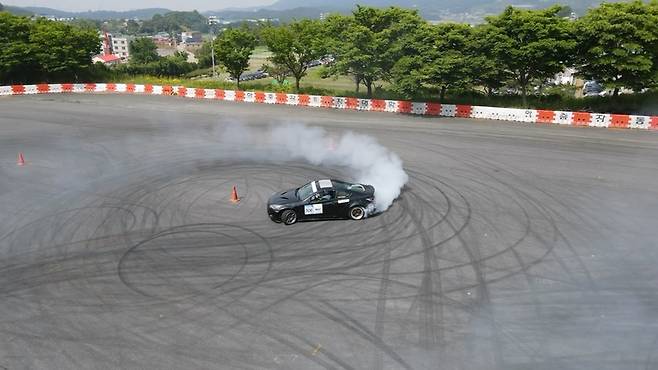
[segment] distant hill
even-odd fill
[[[401,7],[418,9],[422,16],[430,20],[451,20],[471,22],[481,21],[486,14],[497,14],[509,5],[527,8],[544,8],[557,3],[569,6],[579,14],[583,14],[588,8],[601,4],[602,0],[440,0],[334,0],[330,1],[322,0],[279,0],[271,6],[238,9],[234,8],[222,10],[204,12],[203,15],[213,15],[230,20],[273,18],[286,22],[294,19],[311,18],[319,18],[321,14],[331,12],[348,13],[358,4],[370,6],[385,7],[394,5]],[[100,11],[70,12],[41,7],[26,7],[4,6],[5,10],[20,15],[40,14],[64,18],[68,17],[96,20],[121,19],[129,19],[136,18],[144,20],[148,20],[157,14],[163,15],[172,11],[162,8],[155,8],[126,11]]]
[[[32,12],[26,10],[19,7],[4,5],[3,6],[3,11],[5,11],[15,15],[24,16],[29,16],[33,14]]]
[[[284,23],[296,19],[301,19],[308,18],[315,19],[319,18],[322,13],[326,11],[326,8],[302,7],[296,7],[298,8],[280,10],[270,9],[246,10],[225,10],[204,12],[204,15],[209,16],[213,15],[229,20],[254,19],[277,19]],[[338,11],[338,9],[333,10]]]
[[[418,8],[422,12],[459,11],[501,10],[508,5],[512,5],[533,8],[543,8],[558,3],[565,5],[569,5],[572,9],[583,11],[590,7],[600,4],[602,0],[497,0],[493,1],[485,0],[357,0],[332,0],[330,3],[325,0],[279,0],[272,5],[264,8],[278,10],[291,9],[300,7],[317,8],[352,9],[356,4],[381,7],[390,6],[396,6],[408,8]]]
[[[584,14],[587,9],[599,5],[603,0],[454,0],[336,0],[329,1],[323,0],[279,0],[272,5],[245,9],[228,9],[205,12],[204,15],[215,15],[222,18],[232,20],[245,19],[276,18],[284,22],[294,19],[307,18],[319,18],[320,14],[333,12],[348,13],[358,4],[363,5],[381,7],[395,6],[418,9],[422,16],[430,20],[450,20],[474,23],[480,22],[487,14],[499,14],[507,5],[533,9],[545,8],[555,4],[569,5],[578,15]]]
[[[97,11],[75,12],[62,11],[56,9],[41,7],[20,7],[5,6],[5,9],[15,14],[28,15],[34,14],[54,16],[60,18],[77,18],[97,20],[120,19],[130,19],[134,18],[143,19],[151,19],[156,14],[165,14],[172,11],[164,8],[154,8],[125,11],[107,11],[101,10]]]

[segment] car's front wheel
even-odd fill
[[[356,206],[351,208],[349,214],[351,219],[356,220],[360,220],[364,218],[365,218],[366,213],[365,208],[364,208],[360,206]]]
[[[281,219],[285,225],[291,225],[293,224],[297,221],[297,217],[296,213],[292,210],[285,210],[281,215]]]

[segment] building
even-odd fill
[[[102,50],[102,54],[97,55],[92,58],[93,63],[101,62],[107,66],[110,66],[118,64],[122,62],[122,58],[119,56],[113,53],[111,34],[105,33],[101,35]]]
[[[193,32],[182,32],[181,35],[181,42],[187,44],[197,44],[202,42],[203,41],[201,32],[191,31]]]
[[[125,37],[116,36],[108,34],[110,41],[111,53],[120,57],[124,61],[128,60],[130,55],[129,50],[129,38]]]
[[[94,63],[98,63],[99,62],[104,64],[108,66],[116,65],[121,63],[121,58],[115,55],[111,54],[105,54],[101,55],[97,55],[92,58],[92,62]]]
[[[573,68],[565,68],[565,70],[555,75],[552,81],[553,85],[573,85],[575,84],[576,74],[576,70]]]
[[[31,17],[34,19],[44,18],[51,21],[68,22],[74,21],[76,19],[72,17],[59,17],[52,15],[41,15],[37,14]]]
[[[151,36],[151,38],[156,45],[161,46],[170,46],[174,45],[174,41],[170,35],[168,33],[164,32],[159,32],[158,34]]]

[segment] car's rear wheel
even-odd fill
[[[351,219],[356,220],[360,220],[364,218],[366,214],[365,208],[364,208],[360,206],[355,206],[350,209],[350,213],[349,214]]]
[[[297,221],[297,217],[296,213],[292,210],[285,210],[281,215],[281,219],[285,225],[291,225],[293,224]]]

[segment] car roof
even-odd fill
[[[365,187],[361,184],[342,181],[333,179],[331,180],[327,179],[312,181],[313,192],[324,189],[335,189],[339,191],[355,191],[353,190],[361,191],[365,191]]]
[[[319,179],[318,184],[321,189],[329,188],[333,188],[333,185],[331,180],[325,179],[324,180],[320,180]]]

